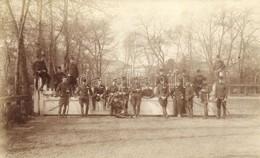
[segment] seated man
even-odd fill
[[[124,117],[124,113],[122,113],[124,106],[123,96],[121,94],[120,96],[118,92],[117,92],[112,96],[110,106],[111,104],[110,116],[114,116],[113,115],[117,117]]]
[[[116,80],[113,80],[112,85],[112,87],[111,85],[107,91],[109,96],[108,97],[108,104],[109,106],[112,100],[111,99],[116,92],[118,92],[119,89],[117,85],[116,84]]]
[[[93,111],[96,110],[96,102],[101,100],[103,98],[104,100],[104,95],[106,95],[106,90],[104,85],[103,85],[101,80],[98,80],[98,85],[94,87],[94,93],[92,99]],[[104,107],[105,109],[105,104],[103,105]]]
[[[214,64],[213,69],[215,72],[215,79],[218,79],[221,74],[223,77],[223,73],[222,75],[224,68],[225,70],[225,65],[223,61],[221,59],[220,55],[217,55],[216,58],[216,60]]]
[[[33,63],[33,67],[32,65],[34,75],[36,80],[36,84],[35,87],[38,91],[38,80],[40,78],[42,79],[42,83],[40,88],[39,89],[41,91],[42,91],[44,86],[46,83],[47,81],[47,90],[49,89],[50,85],[50,75],[48,73],[47,67],[45,61],[45,55],[43,55],[39,56],[41,55],[37,56],[37,60]]]
[[[201,71],[199,70],[197,70],[197,73],[195,77],[194,78],[193,85],[194,83],[194,90],[196,94],[197,98],[199,98],[199,93],[201,89],[202,85],[202,81],[204,77],[201,73]]]
[[[57,69],[57,71],[54,77],[54,82],[53,87],[56,92],[57,87],[62,81],[63,77],[64,77],[67,75],[62,71],[61,66],[58,66]]]

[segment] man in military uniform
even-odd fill
[[[62,72],[61,66],[58,66],[57,69],[57,71],[54,77],[54,82],[53,87],[56,92],[57,87],[62,81],[63,77],[65,77],[66,76],[64,72]]]
[[[44,86],[46,83],[47,81],[47,90],[49,89],[50,85],[50,77],[48,73],[47,67],[45,61],[45,55],[39,55],[38,54],[37,59],[33,64],[32,69],[33,67],[33,72],[36,80],[36,84],[35,86],[37,90],[38,88],[38,80],[40,77],[42,81],[41,88],[40,86],[39,90],[42,91]]]
[[[221,57],[222,56],[218,55],[216,56],[216,60],[214,64],[213,69],[215,72],[215,79],[219,79],[218,78],[221,74],[222,76],[224,75],[219,73],[223,73],[224,68],[225,70],[225,65],[223,61],[222,62]]]
[[[70,86],[71,91],[71,95],[74,95],[75,90],[77,83],[77,79],[79,76],[79,71],[77,65],[76,65],[74,57],[71,57],[70,59],[70,63],[69,63],[67,72],[68,74],[67,73],[68,77],[68,82]]]
[[[189,118],[193,118],[193,103],[194,91],[193,86],[190,82],[189,80],[186,81],[185,96],[185,108]]]
[[[196,94],[197,98],[199,98],[199,93],[201,89],[202,83],[202,81],[204,77],[201,73],[201,70],[197,70],[197,73],[195,77],[194,78],[194,83],[193,81],[194,85],[194,90]]]
[[[93,112],[96,108],[96,102],[101,100],[104,96],[106,92],[105,86],[103,85],[101,80],[98,80],[98,85],[94,87],[94,93],[92,99],[92,103],[93,109],[92,108]],[[105,102],[103,106],[104,108],[105,104]]]
[[[75,94],[79,95],[79,101],[81,108],[81,115],[82,117],[86,116],[86,117],[88,116],[89,104],[89,97],[92,96],[92,92],[91,88],[87,83],[86,79],[84,78],[82,81],[82,85],[78,87],[75,93]],[[85,113],[84,115],[84,104],[86,104]]]
[[[139,117],[140,112],[141,98],[141,89],[142,91],[140,83],[139,84],[138,79],[136,76],[134,79],[134,83],[131,85],[130,90],[131,98],[130,100],[133,107],[133,111],[134,115],[133,117]]]
[[[116,80],[114,79],[112,83],[112,86],[109,87],[107,91],[108,95],[109,95],[108,100],[108,105],[110,105],[112,100],[111,99],[116,92],[118,92],[119,89],[117,85],[116,84]]]
[[[119,91],[123,94],[124,105],[123,107],[123,111],[126,115],[128,108],[129,95],[129,91],[126,77],[122,77],[122,84],[120,88],[119,87]]]
[[[168,98],[169,92],[168,86],[166,86],[163,79],[161,79],[159,84],[157,86],[158,96],[158,100],[159,102],[162,107],[163,113],[163,117],[168,118],[167,109]]]
[[[207,119],[208,115],[208,103],[210,90],[208,85],[207,82],[207,78],[203,78],[202,84],[201,95],[201,101],[203,105],[204,109],[204,119]]]
[[[221,106],[223,109],[223,113],[222,117],[225,118],[226,114],[226,108],[227,92],[227,87],[223,80],[223,77],[221,76],[216,84],[216,91],[217,107],[217,119],[221,118],[220,117],[221,111]]]
[[[186,69],[183,69],[181,74],[179,74],[177,78],[178,82],[180,82],[180,86],[179,84],[178,89],[180,89],[182,92],[182,96],[183,94],[182,98],[183,98],[182,102],[183,106],[182,104],[181,108],[182,113],[185,113],[185,109],[186,105],[184,104],[186,104],[185,97],[185,93],[186,83],[188,79],[189,81],[190,77],[187,72]]]
[[[164,80],[164,84],[167,85],[168,85],[168,77],[164,74],[164,70],[162,69],[160,69],[159,72],[159,74],[156,81],[156,85],[160,84],[160,80],[164,79],[162,80]]]
[[[66,76],[65,78],[64,76],[62,83],[59,84],[57,88],[57,91],[60,97],[59,102],[59,108],[58,113],[59,117],[64,117],[66,112],[66,109],[69,104],[70,91],[69,86],[67,80]],[[63,109],[62,115],[61,116],[62,107]]]
[[[174,103],[177,108],[177,115],[178,117],[182,117],[183,115],[182,116],[183,110],[183,100],[184,96],[183,91],[183,86],[182,88],[181,83],[179,79],[178,81],[177,79],[176,84],[172,90],[171,94],[172,93],[174,97]]]
[[[118,93],[120,92],[115,92],[111,98],[111,102],[110,103],[111,107],[110,112],[110,116],[116,115],[114,116],[118,117],[124,117],[124,114],[122,113],[124,104],[123,97],[123,96]]]

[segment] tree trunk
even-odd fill
[[[68,27],[68,0],[64,0],[64,10],[65,14],[64,17],[64,21],[65,37],[65,45],[66,47],[64,59],[64,64],[65,70],[67,70],[69,63],[69,42]]]

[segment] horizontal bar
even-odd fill
[[[31,98],[30,97],[29,95],[20,95],[16,96],[12,96],[4,97],[0,97],[0,103],[6,103],[19,101],[23,100],[27,100]]]

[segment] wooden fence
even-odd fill
[[[260,85],[252,84],[228,84],[228,94],[232,96],[234,95],[239,96],[245,96],[260,95]]]

